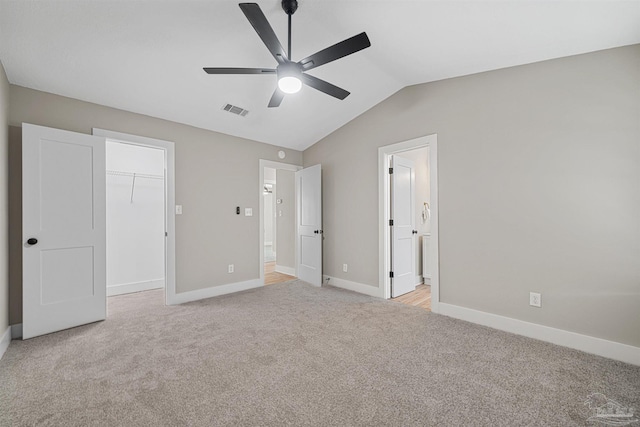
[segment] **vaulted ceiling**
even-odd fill
[[[276,84],[276,75],[217,76],[204,74],[202,67],[256,67],[275,68],[276,63],[234,0],[169,0],[165,1],[99,0],[0,0],[0,56],[10,83],[250,139],[300,150],[308,147],[405,86],[636,43],[640,43],[640,1],[533,1],[519,0],[505,1],[299,0],[299,9],[293,16],[292,56],[295,61],[365,30],[373,44],[370,48],[308,72],[352,92],[343,102],[305,86],[299,94],[287,96],[279,108],[266,108]],[[284,46],[287,39],[287,18],[278,0],[257,1]],[[246,117],[236,116],[221,109],[226,102],[250,110]]]

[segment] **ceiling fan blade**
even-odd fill
[[[315,89],[341,100],[345,99],[345,98],[351,93],[343,89],[325,81],[310,75],[306,74],[302,74],[302,81],[307,85]]]
[[[287,62],[288,58],[286,53],[278,39],[274,31],[257,3],[240,3],[239,6],[257,33],[279,64]]]
[[[285,95],[285,93],[281,91],[277,86],[276,89],[273,94],[268,105],[269,108],[278,107],[281,103]]]
[[[211,74],[276,74],[276,69],[252,68],[234,68],[208,67],[202,68],[206,73]]]
[[[371,46],[370,40],[369,39],[365,32],[359,34],[320,51],[312,55],[305,58],[298,62],[302,67],[304,71],[306,71],[333,61],[349,55]]]

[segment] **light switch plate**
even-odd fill
[[[252,212],[252,208],[245,208],[245,216],[252,216],[253,214]]]
[[[182,209],[182,205],[176,205],[175,207],[175,211],[176,215],[181,215],[183,213]]]

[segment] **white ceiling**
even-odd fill
[[[287,96],[279,108],[266,108],[277,82],[274,75],[213,76],[205,74],[201,67],[275,67],[276,63],[239,8],[236,0],[171,0],[167,1],[97,0],[0,0],[0,56],[10,83],[294,149],[303,150],[405,86],[640,42],[640,1],[501,1],[301,0],[293,19],[293,60],[297,60],[365,30],[372,42],[372,47],[309,72],[349,91],[351,95],[342,102],[305,86],[299,94]],[[278,0],[257,0],[282,43],[286,43],[287,20]],[[251,111],[247,117],[235,116],[220,109],[227,102]]]

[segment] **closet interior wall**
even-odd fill
[[[163,150],[111,141],[107,141],[106,154],[107,182],[107,295],[113,295],[165,287],[165,182],[164,178],[165,162]]]

